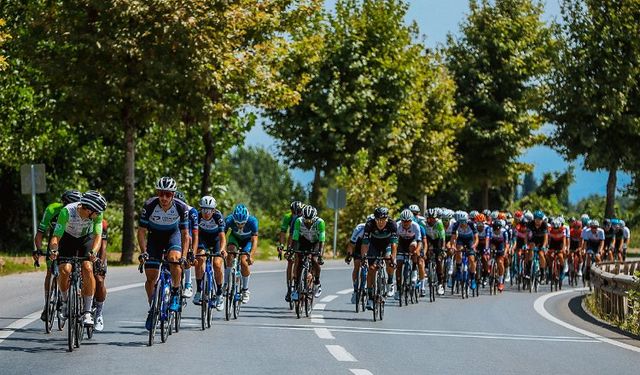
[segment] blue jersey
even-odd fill
[[[193,232],[199,230],[199,215],[198,210],[194,208],[189,206],[189,234],[193,239]]]
[[[486,223],[481,231],[479,228],[477,228],[478,232],[478,239],[479,237],[478,247],[483,250],[486,246],[486,241],[491,238],[493,234],[492,228],[488,225]]]
[[[491,246],[495,247],[498,253],[504,252],[505,246],[510,241],[508,230],[504,228],[499,228],[501,229],[493,231],[490,241]]]
[[[239,229],[237,225],[233,219],[233,215],[228,215],[225,221],[225,230],[230,230],[232,235],[241,241],[249,240],[254,236],[258,236],[258,222],[257,218],[253,216],[249,216],[248,220],[242,228],[243,229]]]
[[[139,221],[139,227],[148,229],[147,250],[152,257],[159,257],[159,253],[164,249],[169,250],[180,250],[182,241],[180,231],[184,229],[188,229],[189,221],[189,211],[187,206],[184,202],[177,200],[173,200],[169,209],[165,211],[161,208],[159,198],[153,197],[145,202],[142,209]]]
[[[223,215],[219,210],[215,209],[212,216],[209,220],[204,219],[201,213],[199,215],[199,241],[198,248],[208,248],[215,247],[219,239],[219,234],[225,232],[225,221]]]
[[[452,234],[457,234],[457,242],[461,243],[462,242],[470,242],[474,240],[474,236],[478,233],[477,229],[474,223],[470,221],[467,221],[467,226],[463,228],[460,222],[456,222],[453,226],[452,230]]]

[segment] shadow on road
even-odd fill
[[[639,343],[640,337],[624,331],[616,327],[598,320],[593,317],[582,308],[582,301],[585,295],[579,295],[574,297],[569,301],[568,306],[571,312],[583,320],[589,323],[610,331],[621,336],[611,335],[601,335],[601,336],[619,341],[628,343],[637,346]]]

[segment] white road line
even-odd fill
[[[326,304],[322,304],[318,303],[320,304],[316,304],[313,306],[313,310],[316,311],[320,311],[325,309],[326,308]]]
[[[540,297],[534,302],[534,308],[536,312],[544,318],[552,322],[583,335],[593,338],[602,342],[617,346],[629,350],[640,353],[640,348],[613,340],[599,335],[595,333],[576,327],[557,318],[551,315],[544,307],[545,302],[551,298],[562,294],[580,291],[586,291],[588,288],[578,288],[574,289],[566,290],[550,293]]]
[[[314,323],[319,324],[323,324],[325,323],[324,316],[322,315],[312,314],[311,317],[311,322]]]
[[[373,375],[371,372],[365,369],[350,369],[350,372],[354,374],[355,375]]]
[[[337,292],[337,294],[342,295],[348,294],[353,292],[353,289],[351,288],[349,289],[345,289]]]
[[[316,334],[320,339],[335,339],[335,338],[328,329],[324,328],[315,328],[314,331]]]
[[[17,330],[21,329],[39,319],[40,317],[41,311],[37,311],[28,315],[21,319],[15,321],[10,324],[5,328],[0,331],[0,344],[7,338],[13,334]],[[139,287],[144,286],[144,283],[135,283],[107,289],[107,293],[112,293]]]
[[[336,295],[329,295],[320,300],[322,301],[320,302],[325,302],[327,303],[332,301],[338,298],[338,296]]]
[[[325,346],[335,359],[341,362],[357,362],[356,358],[354,357],[341,346],[337,345],[325,345]]]

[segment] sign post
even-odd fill
[[[25,164],[21,166],[21,186],[22,194],[31,194],[32,208],[33,236],[35,237],[37,229],[37,215],[36,194],[42,193],[46,192],[45,164]],[[34,250],[37,250],[34,242]]]
[[[338,188],[333,188],[328,190],[327,199],[327,207],[333,209],[334,209],[334,223],[333,246],[333,257],[335,258],[337,255],[337,237],[338,219],[339,209],[346,207],[346,190]]]

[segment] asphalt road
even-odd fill
[[[166,342],[147,347],[147,332],[144,328],[147,307],[142,277],[134,267],[110,268],[107,280],[111,290],[104,308],[105,329],[72,353],[66,352],[66,331],[46,335],[40,318],[43,272],[0,277],[0,374],[122,374],[183,372],[190,375],[218,373],[245,374],[297,373],[306,374],[395,374],[399,373],[478,374],[638,374],[640,367],[640,341],[605,328],[581,311],[580,300],[585,291],[574,291],[546,297],[544,293],[532,294],[508,289],[499,296],[489,296],[485,289],[479,298],[465,300],[447,295],[433,303],[422,301],[417,305],[398,307],[397,302],[389,299],[383,321],[373,322],[371,311],[355,313],[350,301],[350,270],[341,262],[328,261],[322,275],[323,295],[316,303],[312,318],[297,319],[284,302],[284,263],[269,262],[254,264],[251,282],[251,302],[243,306],[239,320],[225,322],[222,313],[216,313],[212,329],[200,331],[199,308],[190,304],[184,314],[183,328]]]

